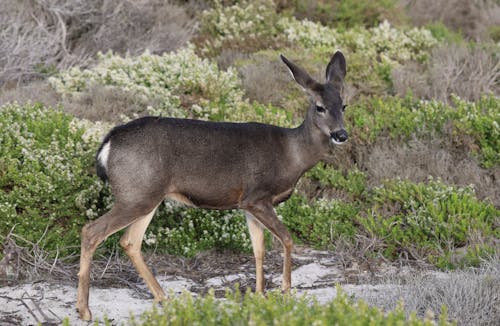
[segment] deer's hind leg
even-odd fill
[[[125,234],[120,238],[120,244],[124,249],[138,272],[141,277],[143,278],[154,297],[155,301],[161,301],[166,299],[165,293],[152,273],[144,261],[141,251],[141,246],[145,232],[156,210],[156,208],[148,214],[142,217],[129,226]]]
[[[264,289],[264,277],[263,266],[265,251],[264,226],[249,212],[247,210],[245,213],[252,244],[255,259],[256,269],[256,286],[255,291],[263,293]]]
[[[127,205],[122,205],[116,202],[111,210],[96,220],[85,225],[82,230],[81,237],[81,247],[79,279],[77,294],[77,308],[80,318],[84,320],[92,320],[91,312],[88,306],[89,294],[90,270],[93,256],[98,246],[108,237],[114,233],[126,227],[147,214],[154,208],[139,207],[139,208]]]

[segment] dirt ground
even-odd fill
[[[327,302],[336,296],[335,284],[341,284],[345,292],[358,298],[365,298],[384,295],[394,290],[394,286],[379,281],[387,276],[411,272],[411,268],[398,268],[381,263],[369,269],[353,261],[347,266],[331,252],[313,250],[306,248],[296,248],[293,257],[292,285],[298,295],[315,296],[319,302]],[[173,296],[188,290],[195,295],[205,294],[212,287],[217,297],[223,296],[226,288],[231,288],[238,282],[241,288],[254,287],[255,271],[253,256],[249,254],[236,254],[229,252],[209,252],[190,259],[184,259],[177,257],[156,255],[149,258],[148,265],[152,267],[162,287]],[[88,325],[79,320],[75,309],[77,280],[76,276],[65,279],[49,276],[39,280],[10,283],[0,287],[0,325],[57,325],[67,316],[72,325]],[[110,259],[106,262],[97,262],[92,275],[89,304],[94,319],[103,320],[105,316],[115,325],[120,325],[128,320],[131,315],[137,316],[153,306],[152,297],[144,284],[128,262],[118,264]],[[273,250],[266,253],[265,266],[266,290],[278,288],[281,281],[282,256],[280,250]]]

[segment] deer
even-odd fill
[[[303,88],[310,98],[310,104],[303,122],[297,128],[288,128],[253,122],[241,123],[208,121],[148,116],[114,127],[104,138],[96,154],[96,169],[98,177],[109,183],[115,202],[108,212],[83,227],[81,233],[81,250],[76,307],[81,319],[91,321],[92,315],[88,305],[90,272],[93,254],[99,245],[112,234],[122,229],[126,230],[119,242],[153,295],[155,303],[167,300],[165,293],[142,257],[141,246],[145,232],[157,208],[166,198],[194,207],[219,210],[240,209],[244,211],[254,255],[256,271],[256,292],[264,292],[264,276],[263,265],[265,252],[264,229],[269,230],[279,241],[283,248],[283,267],[281,289],[285,293],[291,291],[291,259],[293,240],[290,233],[275,212],[274,207],[290,197],[300,177],[326,156],[332,146],[344,144],[348,138],[343,121],[345,106],[341,97],[346,71],[346,61],[342,52],[336,51],[326,67],[326,82],[321,83],[312,78],[307,72],[284,56],[280,56],[296,83]]]

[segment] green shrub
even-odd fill
[[[487,96],[476,102],[469,102],[455,97],[453,106],[436,101],[427,101],[415,100],[411,95],[403,99],[391,97],[381,98],[377,97],[365,101],[361,101],[349,108],[346,112],[346,125],[351,126],[352,134],[362,142],[369,144],[373,143],[379,136],[388,136],[393,139],[406,141],[415,136],[421,138],[429,138],[439,136],[449,138],[455,145],[469,147],[467,150],[478,157],[484,167],[488,168],[500,164],[500,100],[492,96]]]
[[[214,248],[221,249],[225,248],[240,251],[247,252],[251,251],[251,244],[245,220],[241,211],[228,211],[206,210],[190,208],[175,204],[175,202],[166,201],[159,210],[148,229],[145,239],[146,246],[157,247],[159,251],[184,256],[193,256],[198,252]]]
[[[226,111],[235,110],[241,105],[245,105],[239,78],[234,70],[220,71],[216,64],[195,55],[192,45],[171,53],[166,53],[160,56],[151,54],[147,52],[139,56],[128,56],[124,58],[109,52],[105,54],[99,54],[97,66],[87,69],[73,68],[49,79],[50,83],[58,93],[67,96],[78,96],[81,92],[94,87],[104,87],[117,88],[134,96],[152,99],[161,104],[157,107],[147,107],[148,114],[175,117],[194,117],[217,120],[226,117]]]
[[[486,96],[476,102],[470,102],[462,100],[458,98],[454,98],[454,104],[456,108],[454,114],[453,124],[454,128],[453,133],[459,143],[465,141],[463,135],[469,136],[473,138],[476,147],[469,148],[474,154],[478,155],[484,167],[488,168],[500,164],[500,98],[492,96]]]
[[[292,125],[292,113],[279,108],[254,102],[250,103],[244,99],[240,80],[235,70],[230,68],[226,71],[219,70],[216,64],[206,59],[202,59],[195,54],[193,47],[187,47],[173,53],[165,54],[161,56],[145,53],[136,57],[128,57],[124,58],[110,53],[100,55],[98,64],[93,68],[82,70],[77,68],[73,68],[49,79],[50,83],[58,93],[67,96],[78,96],[84,91],[96,87],[107,87],[116,88],[133,96],[155,99],[154,102],[161,103],[158,107],[148,107],[147,112],[152,115],[157,115],[171,117],[192,117],[211,120],[268,122],[284,126]],[[128,119],[133,117],[124,117]]]
[[[415,60],[424,61],[428,58],[428,51],[436,45],[437,41],[428,30],[423,28],[403,29],[397,29],[393,27],[386,21],[370,29],[360,28],[349,29],[344,31],[326,27],[316,23],[306,20],[300,21],[291,18],[284,17],[279,22],[283,29],[288,40],[293,43],[297,43],[303,47],[307,48],[326,47],[332,52],[336,47],[351,52],[361,52],[365,57],[384,61],[393,64],[411,59]]]
[[[356,169],[349,170],[345,173],[330,166],[323,163],[319,163],[306,173],[305,177],[318,181],[322,187],[326,187],[333,188],[339,191],[345,192],[350,195],[352,199],[364,199],[365,192],[367,189],[367,184],[366,175],[362,172]]]
[[[371,27],[378,24],[384,20],[388,19],[391,21],[400,21],[404,19],[403,14],[397,7],[397,1],[393,0],[360,1],[352,0],[333,1],[329,0],[304,1],[299,0],[294,0],[291,5],[295,15],[301,19],[305,18],[312,21],[318,21],[325,25],[346,28],[351,28],[357,26],[362,26]]]
[[[441,22],[435,22],[426,25],[426,28],[430,31],[434,38],[435,38],[441,42],[455,43],[459,43],[464,41],[464,40],[461,34],[453,31],[448,28],[448,27]]]
[[[372,307],[362,301],[353,301],[338,287],[335,299],[324,305],[306,298],[289,295],[283,295],[276,291],[268,292],[265,297],[260,294],[255,294],[248,291],[243,295],[238,289],[232,292],[226,292],[225,300],[216,300],[213,290],[204,297],[194,298],[190,293],[184,293],[181,297],[173,299],[161,309],[154,308],[136,319],[132,319],[131,325],[247,325],[403,325],[434,325],[435,321],[418,319],[414,313],[407,317],[401,304],[394,311],[385,312],[378,308]],[[443,309],[438,321],[438,325],[450,325],[447,321],[446,309]]]
[[[241,68],[258,64],[262,64],[263,59],[273,62],[278,59],[280,53],[284,53],[307,70],[315,75],[323,76],[324,67],[328,59],[336,49],[343,51],[347,59],[348,72],[346,82],[362,95],[385,94],[392,92],[392,69],[410,61],[426,62],[430,52],[438,42],[427,29],[395,29],[386,22],[370,29],[358,28],[343,31],[331,28],[306,20],[300,21],[293,18],[284,17],[277,22],[283,30],[283,35],[291,46],[277,50],[268,49],[262,50],[254,49],[255,54],[248,58],[237,60],[235,64]],[[297,108],[296,99],[297,88],[291,88],[283,90],[288,93],[282,96],[291,100],[282,103],[286,108]]]
[[[318,248],[331,248],[332,246],[339,237],[353,239],[357,231],[355,224],[355,218],[359,213],[359,208],[352,204],[346,203],[339,201],[316,200],[310,201],[306,198],[300,195],[295,194],[289,200],[282,204],[277,209],[277,213],[291,232],[295,239]]]
[[[71,117],[59,111],[36,104],[27,104],[23,106],[9,104],[0,108],[0,192],[0,215],[2,219],[0,226],[0,234],[7,235],[13,227],[15,233],[32,242],[36,242],[44,236],[40,246],[50,250],[78,243],[80,228],[88,219],[96,217],[102,209],[110,202],[103,191],[103,184],[94,176],[93,167],[96,144],[95,139],[85,137],[85,130],[79,127]]]
[[[324,184],[328,184],[335,188],[341,186],[358,195],[353,202],[345,202],[323,199],[309,200],[303,196],[296,194],[276,209],[296,240],[318,248],[333,249],[340,239],[356,243],[356,236],[371,239],[377,239],[377,245],[370,248],[364,255],[373,256],[379,253],[391,260],[402,258],[424,260],[444,269],[478,265],[481,259],[493,256],[496,252],[494,244],[500,236],[500,212],[492,205],[477,199],[472,188],[457,188],[432,180],[427,183],[417,183],[399,180],[388,180],[381,186],[366,191],[365,176],[358,171],[353,171],[345,177],[340,172],[319,165],[310,171],[308,177],[313,178]]]
[[[474,195],[472,188],[457,188],[446,185],[438,181],[431,181],[426,184],[399,180],[392,180],[372,189],[371,206],[366,212],[366,217],[357,219],[364,232],[383,241],[384,245],[383,254],[391,260],[405,255],[415,259],[425,259],[441,267],[453,267],[457,265],[465,265],[467,261],[450,261],[452,252],[457,248],[464,248],[468,251],[465,258],[470,263],[476,263],[479,257],[484,256],[492,250],[488,246],[478,247],[476,242],[491,243],[500,237],[500,231],[498,227],[500,212],[492,205],[478,200]]]
[[[250,52],[266,48],[279,48],[285,41],[282,35],[283,31],[278,23],[280,17],[276,12],[276,6],[273,0],[259,0],[257,1],[240,1],[236,4],[229,6],[224,5],[219,1],[215,1],[214,7],[203,12],[201,18],[201,25],[199,34],[195,42],[199,47],[201,52],[205,55],[213,56],[217,54],[224,48],[236,48]]]

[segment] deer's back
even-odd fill
[[[217,207],[219,202],[231,203],[236,207],[237,202],[242,200],[247,192],[257,193],[261,190],[263,196],[282,193],[288,185],[293,186],[297,178],[285,173],[287,160],[282,158],[287,155],[288,129],[257,123],[217,123],[197,120],[145,117],[113,129],[103,141],[103,145],[109,142],[110,146],[107,164],[107,173],[112,187],[116,183],[120,187],[135,187],[144,192],[146,186],[152,193],[177,193],[188,198],[197,206]]]

